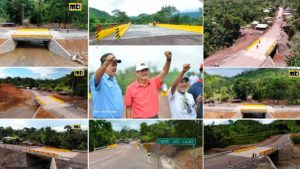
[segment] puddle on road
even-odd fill
[[[16,49],[8,53],[2,54],[0,54],[0,66],[77,66],[79,65],[74,62],[73,62],[66,58],[59,56],[56,55],[48,50],[47,43],[39,42],[18,42]]]

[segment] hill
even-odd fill
[[[297,94],[300,90],[297,86],[300,82],[300,78],[292,78],[288,77],[288,69],[253,69],[255,70],[246,71],[240,74],[233,77],[223,77],[219,75],[210,75],[205,72],[205,98],[221,102],[226,102],[230,99],[236,98],[244,101],[248,101],[249,99],[258,101],[260,102],[264,100],[273,100],[274,104],[278,104],[275,102],[281,100],[286,100],[290,104],[300,104],[300,100],[298,94]]]
[[[89,11],[90,18],[95,18],[99,20],[102,20],[100,19],[105,18],[106,20],[108,19],[112,19],[112,16],[107,13],[107,12],[99,10],[95,8],[91,8],[90,6]]]
[[[231,145],[240,145],[251,144],[259,142],[264,140],[274,135],[290,133],[296,133],[300,131],[300,121],[290,120],[278,120],[268,124],[263,124],[257,121],[247,120],[239,120],[234,122],[232,121],[228,121],[228,124],[214,125],[208,125],[204,126],[205,149],[216,148],[216,147],[221,148]]]

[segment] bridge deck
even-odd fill
[[[256,147],[256,148],[245,151],[239,152],[235,152],[228,154],[234,156],[239,156],[243,157],[252,158],[253,154],[256,154],[258,156],[265,156],[271,154],[275,151],[277,150],[272,147]]]
[[[49,41],[53,39],[53,37],[49,31],[48,29],[18,29],[17,31],[12,34],[11,35],[12,39],[17,40],[42,40]]]

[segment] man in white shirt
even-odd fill
[[[196,72],[191,72],[191,75],[189,77],[189,85],[191,86],[199,80],[199,77],[194,73]]]
[[[177,119],[196,119],[196,112],[200,107],[200,101],[195,104],[195,102],[192,95],[191,94],[187,92],[189,79],[187,77],[183,77],[186,72],[190,69],[190,65],[188,64],[184,64],[182,70],[173,83],[172,86],[169,90],[168,97],[170,109],[172,114],[172,118]]]

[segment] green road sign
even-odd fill
[[[196,145],[196,139],[194,138],[157,138],[156,140],[156,144],[164,144],[179,145],[194,145],[192,146]]]

